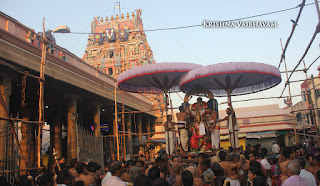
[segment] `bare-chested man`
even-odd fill
[[[212,149],[215,150],[219,149],[220,147],[220,124],[218,120],[218,115],[216,111],[213,109],[211,108],[209,109],[210,115],[208,119],[209,122],[211,127],[211,139]]]
[[[282,162],[280,162],[280,159],[279,162],[279,166],[281,175],[282,174],[286,174],[286,167],[290,160],[293,160],[291,159],[295,157],[293,157],[294,155],[294,154],[291,148],[287,147],[284,147],[282,151],[281,157],[282,155]],[[281,159],[280,157],[279,160],[280,158]]]
[[[308,166],[307,168],[306,166],[306,170],[312,173],[316,168],[315,161],[315,157],[311,154],[307,156]]]
[[[181,167],[179,162],[173,162],[172,167],[176,178],[175,183],[174,185],[177,186],[182,186],[181,171]]]
[[[89,175],[87,175],[87,171],[86,164],[82,162],[79,162],[76,167],[76,171],[77,171],[79,175],[76,179],[75,177],[75,181],[83,181],[85,186],[88,186],[92,184],[95,184],[95,180],[93,176]]]
[[[174,130],[174,123],[172,121],[172,115],[168,115],[167,117],[168,119],[168,123],[167,120],[164,124],[165,132],[166,146],[166,150],[167,154],[171,155],[172,154],[173,154],[175,149],[174,138],[175,133]]]
[[[177,120],[178,120],[177,127],[178,128],[180,141],[181,147],[180,149],[182,153],[184,153],[188,151],[188,133],[186,119],[187,114],[184,109],[183,106],[180,106],[179,109],[180,112],[176,114]]]
[[[231,161],[225,161],[226,156],[226,152],[222,151],[219,154],[220,160],[219,165],[224,169],[224,173],[230,182],[230,185],[233,186],[240,186],[240,182],[238,178],[238,170],[241,166],[242,163],[240,162],[239,161],[240,158],[238,154],[231,154],[230,157]]]
[[[70,163],[71,165],[70,171],[71,175],[75,178],[79,176],[78,172],[76,171],[76,167],[78,162],[77,159],[72,159]]]

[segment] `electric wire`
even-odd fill
[[[259,17],[275,14],[292,10],[296,9],[300,7],[301,7],[301,3],[300,5],[290,8],[279,10],[271,12],[249,16],[238,18],[227,20],[222,22],[227,22],[243,20]],[[182,26],[176,27],[172,27],[153,29],[149,29],[143,31],[145,32],[150,32],[159,31],[172,30],[183,29],[199,27],[203,26],[203,24],[195,24],[193,25]],[[100,34],[102,33],[97,33],[79,32],[71,32],[69,33],[62,33],[65,34]],[[309,3],[304,5],[304,7],[309,6],[315,4],[314,1],[313,3]],[[130,31],[130,33],[135,32],[142,32],[140,31]]]

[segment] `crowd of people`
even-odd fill
[[[315,186],[320,184],[320,149],[315,142],[308,147],[299,145],[279,148],[278,144],[274,144],[271,152],[259,145],[247,145],[245,150],[240,148],[235,150],[231,147],[227,150],[221,149],[209,158],[205,153],[199,153],[196,159],[188,159],[185,157],[174,156],[169,158],[164,149],[159,150],[158,157],[147,159],[141,154],[138,158],[126,161],[114,161],[108,162],[102,167],[96,163],[92,162],[87,163],[83,162],[78,162],[75,158],[70,162],[70,166],[66,166],[64,158],[60,158],[53,170],[44,170],[39,173],[31,172],[28,175],[20,176],[16,183],[21,186],[32,185],[53,185],[62,186],[66,185],[85,186],[95,185],[110,186],[123,186],[127,185],[140,186],[228,186],[226,185],[235,186],[281,186]]]

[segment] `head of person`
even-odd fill
[[[310,166],[313,166],[315,162],[313,161],[315,161],[315,157],[311,154],[307,156],[307,160]]]
[[[79,180],[75,182],[74,185],[75,186],[85,186],[84,182],[81,180]]]
[[[86,173],[87,169],[86,171],[87,167],[86,164],[82,162],[79,162],[76,166],[76,170],[78,173],[79,174],[86,174]]]
[[[160,172],[164,172],[166,167],[166,163],[164,158],[157,157],[155,161],[156,162],[156,166],[159,168]]]
[[[129,174],[131,181],[134,181],[136,177],[139,177],[137,176],[141,175],[140,167],[136,166],[134,166],[130,169]]]
[[[286,166],[287,176],[291,176],[298,175],[300,174],[301,168],[299,161],[295,160],[290,160]]]
[[[65,158],[63,157],[59,157],[58,161],[60,165],[61,164],[64,164],[65,162]]]
[[[278,158],[274,157],[273,157],[269,159],[270,164],[273,165],[277,164],[278,162]]]
[[[87,170],[90,172],[95,172],[96,171],[95,168],[97,164],[93,162],[89,162],[87,165]]]
[[[76,159],[72,159],[70,163],[71,167],[71,168],[75,168],[78,162],[78,160]]]
[[[229,154],[230,153],[234,152],[234,148],[232,146],[228,147]]]
[[[190,166],[187,168],[188,172],[189,170],[194,177],[195,175],[195,167],[194,166]]]
[[[179,157],[178,156],[174,156],[172,159],[173,164],[175,162],[179,163]]]
[[[149,177],[145,175],[138,175],[133,181],[133,185],[136,186],[147,186],[152,185],[152,181],[151,181],[150,177]]]
[[[63,170],[59,172],[56,180],[57,184],[73,185],[72,184],[73,178],[71,174],[67,169],[63,169]]]
[[[248,172],[248,178],[250,181],[254,181],[252,180],[257,176],[263,176],[263,174],[260,167],[260,170],[259,168],[254,166],[255,167],[250,167],[249,171]]]
[[[184,112],[184,107],[183,106],[179,106],[179,110],[180,112]]]
[[[212,184],[214,180],[215,176],[213,172],[214,171],[208,170],[207,170],[203,172],[203,174],[204,180],[203,178],[204,183],[208,184]]]
[[[219,155],[219,157],[221,161],[225,161],[226,159],[227,154],[226,153],[225,151],[220,151],[218,157]]]
[[[290,159],[291,157],[292,151],[290,147],[284,147],[282,150],[282,155],[283,155],[285,159]]]
[[[240,158],[240,155],[235,153],[234,153],[230,155],[230,161],[232,161],[234,163],[239,162]]]
[[[251,151],[249,155],[249,160],[251,161],[255,161],[259,158],[259,154],[258,151]]]
[[[118,177],[122,176],[124,170],[122,166],[122,163],[120,161],[117,161],[113,162],[110,166],[110,171],[113,176],[117,176]]]
[[[162,178],[158,178],[153,181],[153,186],[169,186],[168,181],[167,183],[166,179]]]
[[[181,175],[181,179],[184,186],[193,186],[193,176],[191,172],[189,171],[183,171]]]
[[[232,109],[228,108],[226,110],[227,115],[230,115],[231,114],[231,110]]]
[[[224,169],[219,165],[220,164],[216,162],[211,165],[211,169],[214,173],[216,177],[221,176],[225,175],[224,174]]]
[[[256,167],[261,170],[261,164],[257,161],[251,161],[250,164],[250,169],[252,167]]]
[[[230,183],[226,176],[222,176],[224,175],[220,176],[219,176],[215,178],[214,183],[215,186],[230,186]]]
[[[253,186],[266,186],[267,185],[266,180],[263,176],[256,176],[253,180]]]
[[[304,157],[300,156],[297,156],[293,159],[297,161],[298,161],[301,167],[301,169],[304,169],[306,165],[306,161],[307,162]]]
[[[205,159],[207,159],[207,157],[205,153],[199,153],[198,156],[198,162],[200,163]]]
[[[266,157],[268,153],[268,150],[266,148],[262,148],[260,149],[262,157],[262,158]]]
[[[198,103],[202,103],[202,98],[200,97],[198,97],[197,100]]]
[[[202,171],[205,171],[209,169],[210,167],[210,163],[211,165],[210,160],[206,159],[204,159],[203,161],[202,159],[201,165]]]
[[[153,181],[158,178],[160,178],[160,171],[158,167],[154,166],[148,171],[148,175],[151,179]]]

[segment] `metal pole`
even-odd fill
[[[117,93],[116,80],[114,83],[115,95],[114,93],[115,97],[115,127],[116,125],[115,133],[116,137],[117,153],[117,159],[119,162],[119,135],[118,137],[119,133],[118,128],[117,113]]]
[[[318,0],[315,0],[315,4],[318,17],[319,23],[320,21],[320,12],[319,7]]]
[[[286,60],[284,56],[283,61],[284,61],[286,74],[288,86],[289,96],[289,98],[291,102],[291,107],[290,105],[292,116],[292,120],[294,128],[294,136],[295,142],[297,145],[298,141],[298,138],[296,130],[296,124],[293,111],[293,106],[291,94],[291,90],[289,80],[287,69]],[[282,50],[284,50],[283,47],[281,37],[280,40]]]
[[[38,134],[37,138],[38,136],[37,143],[38,141],[37,148],[37,160],[38,168],[41,168],[41,164],[40,166],[41,160],[41,147],[42,139],[41,141],[42,135],[43,116],[43,112],[44,100],[43,101],[44,93],[44,73],[46,54],[46,42],[45,29],[44,24],[45,18],[43,18],[43,24],[42,22],[43,28],[43,41],[42,52],[42,56],[40,66],[40,77],[39,100],[39,117]]]
[[[314,97],[315,101],[313,102],[315,102],[316,112],[316,119],[317,117],[316,122],[316,133],[318,137],[319,135],[319,122],[320,124],[319,119],[319,113],[317,99],[316,90],[315,88],[313,75],[311,75],[311,79],[314,93]]]

